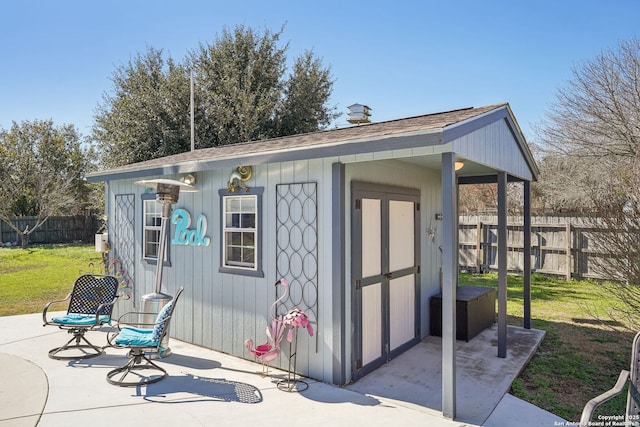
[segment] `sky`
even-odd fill
[[[640,36],[640,0],[538,0],[534,1],[496,0],[333,1],[253,0],[236,1],[156,0],[0,0],[0,128],[9,130],[13,122],[53,119],[55,125],[74,124],[81,134],[90,135],[94,114],[104,94],[114,92],[111,77],[116,69],[149,47],[161,49],[178,62],[202,43],[213,43],[225,28],[232,29],[237,25],[276,32],[284,25],[281,41],[288,44],[287,55],[290,61],[306,50],[312,50],[330,70],[335,83],[329,104],[343,114],[333,125],[346,126],[347,107],[355,102],[372,107],[371,121],[378,122],[449,110],[508,102],[528,142],[535,141],[535,125],[540,124],[559,90],[572,79],[572,69],[594,58],[604,50],[616,49],[620,42]]]

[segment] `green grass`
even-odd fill
[[[597,283],[585,281],[565,281],[534,275],[532,279],[532,327],[546,331],[546,336],[536,354],[512,386],[511,393],[520,398],[570,421],[578,421],[582,410],[587,401],[612,387],[622,369],[629,369],[631,348],[634,333],[629,331],[624,324],[611,317],[610,313],[615,309],[616,301],[602,297]],[[507,284],[507,306],[508,324],[523,326],[523,277],[509,276]],[[497,274],[477,275],[461,274],[460,283],[497,288]],[[598,409],[598,414],[609,415],[624,414],[626,394]]]
[[[0,248],[0,316],[32,313],[41,311],[47,302],[65,297],[71,289],[75,280],[81,272],[102,272],[101,263],[101,255],[95,251],[93,245],[34,245],[26,249],[16,248]]]

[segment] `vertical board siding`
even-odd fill
[[[199,214],[207,218],[207,235],[211,240],[210,246],[200,247],[170,245],[170,265],[163,269],[163,292],[174,295],[180,285],[186,288],[177,309],[171,333],[175,338],[240,357],[252,359],[242,344],[247,337],[257,342],[266,342],[265,328],[270,321],[269,308],[276,297],[275,282],[280,278],[276,276],[276,184],[317,182],[318,271],[317,322],[312,338],[302,329],[298,335],[297,371],[301,374],[329,382],[333,382],[334,370],[333,338],[335,328],[341,327],[332,323],[334,317],[331,277],[332,231],[331,188],[332,165],[338,158],[321,159],[254,166],[253,178],[247,183],[250,187],[263,187],[262,208],[262,267],[265,278],[260,278],[220,273],[221,251],[221,212],[218,190],[226,188],[231,168],[196,172],[198,193],[182,193],[174,209],[184,208],[191,214],[192,228]],[[419,188],[421,192],[421,223],[434,230],[432,237],[421,235],[421,307],[426,307],[430,296],[439,291],[439,246],[441,239],[438,221],[434,220],[435,214],[441,210],[439,194],[439,172],[395,160],[378,160],[371,163],[346,165],[346,199],[350,201],[350,182],[354,179],[391,185]],[[141,259],[142,218],[140,197],[146,189],[134,184],[135,179],[109,181],[107,199],[107,215],[113,218],[115,194],[135,193],[135,284],[137,297],[153,292],[155,287],[156,266]],[[350,287],[347,286],[345,298],[345,330],[350,331],[351,315]],[[273,364],[284,368],[288,366],[289,347],[284,340],[281,355]],[[350,207],[347,203],[345,215],[346,248],[350,248]],[[421,313],[421,335],[428,334],[428,313]],[[120,301],[117,312],[133,311],[132,301]],[[345,265],[346,283],[350,275],[350,250],[346,249]],[[348,336],[345,342],[346,365],[350,363],[351,344]],[[173,225],[170,229],[170,239],[174,230]],[[181,176],[164,176],[177,179]]]
[[[491,167],[500,170],[508,171],[510,175],[517,176],[529,180],[533,178],[531,171],[524,155],[523,156],[510,128],[505,120],[499,120],[484,127],[459,138],[452,142],[454,152],[458,153],[465,158]]]
[[[226,188],[231,169],[196,172],[198,193],[182,193],[173,208],[183,208],[190,213],[193,227],[199,214],[207,218],[207,235],[212,241],[207,247],[170,245],[170,265],[163,269],[163,292],[173,296],[179,286],[185,286],[185,291],[176,310],[171,332],[173,337],[244,358],[253,358],[242,345],[245,339],[250,338],[259,343],[266,341],[265,329],[270,322],[269,308],[276,297],[275,245],[276,241],[275,188],[280,183],[317,182],[318,224],[318,251],[320,255],[331,247],[331,206],[321,206],[324,200],[331,200],[325,193],[330,190],[330,181],[325,184],[322,179],[331,178],[331,159],[323,159],[254,166],[253,178],[247,183],[250,187],[264,187],[262,213],[262,230],[261,237],[263,278],[220,273],[221,247],[221,227],[219,189]],[[141,257],[142,219],[140,196],[145,192],[145,188],[134,184],[135,180],[119,180],[109,182],[107,215],[113,218],[115,195],[129,193],[135,194],[135,274],[136,298],[154,291],[155,286],[156,266],[143,261]],[[297,369],[299,373],[326,381],[332,381],[333,370],[330,340],[308,336],[304,329],[298,335]],[[330,257],[319,255],[318,264],[318,324],[314,325],[315,333],[325,337],[332,337],[332,325],[325,322],[332,318],[330,310],[331,286],[322,282],[330,277]],[[285,340],[282,355],[274,364],[286,368],[288,364],[288,346]],[[133,301],[119,301],[117,311],[122,313],[134,310]],[[169,231],[169,241],[173,236],[173,225]],[[177,180],[181,176],[169,176]]]

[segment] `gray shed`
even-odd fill
[[[314,336],[299,332],[296,369],[300,374],[338,385],[354,381],[406,350],[430,333],[429,297],[442,291],[443,377],[443,414],[455,419],[455,333],[457,266],[457,186],[464,183],[497,182],[499,197],[499,283],[498,304],[499,358],[506,354],[506,181],[524,181],[525,225],[529,223],[530,182],[537,178],[537,166],[508,104],[497,104],[254,142],[196,150],[90,174],[89,181],[105,181],[110,259],[129,285],[124,290],[130,298],[119,302],[119,311],[133,309],[142,295],[154,291],[159,214],[153,193],[134,182],[156,178],[178,179],[192,174],[199,192],[180,194],[169,229],[168,250],[164,261],[163,290],[172,295],[180,285],[186,287],[172,327],[172,337],[240,357],[250,358],[243,345],[244,339],[264,340],[271,304],[281,295],[273,284],[283,277],[291,283],[285,305],[302,309],[314,325]],[[529,266],[525,265],[525,327],[529,326]],[[274,364],[287,368],[287,351]]]

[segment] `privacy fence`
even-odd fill
[[[91,243],[94,241],[94,235],[101,225],[99,220],[93,215],[87,215],[78,216],[51,217],[39,228],[29,235],[29,243],[45,243],[43,244],[56,243],[80,242]],[[13,244],[21,245],[20,238],[15,231],[3,222],[0,222],[0,245]],[[30,230],[37,222],[37,217],[25,217],[14,218],[14,223],[19,229],[23,230],[28,226]]]
[[[598,268],[598,262],[610,255],[593,249],[598,234],[606,231],[588,224],[592,222],[579,217],[532,217],[531,226],[531,263],[533,272],[562,277],[566,279],[608,279]],[[461,216],[459,222],[459,265],[461,269],[479,272],[497,270],[497,216]],[[522,272],[524,257],[524,243],[523,221],[521,217],[509,217],[507,223],[507,270],[514,272]]]

